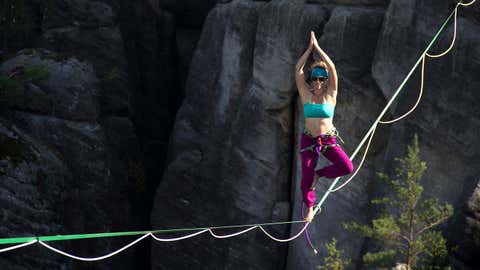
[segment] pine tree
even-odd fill
[[[325,244],[325,248],[326,248],[328,253],[327,257],[325,257],[324,261],[324,265],[315,267],[318,270],[343,270],[347,268],[350,263],[350,260],[348,259],[343,258],[343,252],[342,250],[338,250],[336,246],[337,242],[337,241],[334,237],[331,242]]]
[[[362,225],[354,222],[343,225],[345,229],[379,241],[383,244],[384,250],[366,253],[363,257],[364,264],[375,266],[387,266],[392,264],[394,260],[399,258],[403,259],[408,270],[413,269],[446,269],[440,267],[446,263],[447,256],[446,241],[440,232],[431,229],[442,223],[453,214],[453,208],[449,203],[442,204],[436,199],[430,199],[420,200],[424,188],[419,182],[427,168],[426,163],[419,158],[418,135],[414,136],[413,142],[408,148],[406,156],[402,158],[395,158],[399,165],[395,170],[394,180],[384,173],[378,173],[378,177],[392,188],[392,195],[372,200],[372,204],[384,206],[384,212],[377,218],[372,220],[371,225]]]

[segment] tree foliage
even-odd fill
[[[334,237],[331,242],[325,244],[325,248],[326,248],[328,253],[327,257],[325,257],[324,261],[324,265],[320,266],[319,266],[315,269],[319,270],[343,270],[347,268],[350,263],[349,259],[344,258],[343,252],[342,250],[338,250],[336,246],[337,242],[337,241]]]
[[[393,179],[384,173],[378,173],[378,178],[392,188],[392,192],[389,196],[373,199],[371,204],[383,206],[384,211],[380,216],[372,220],[370,225],[359,224],[354,222],[344,224],[344,228],[359,235],[377,240],[384,245],[385,250],[369,252],[363,256],[364,263],[373,266],[391,266],[395,259],[401,258],[406,261],[407,269],[445,269],[447,254],[446,241],[440,232],[433,231],[434,227],[442,223],[453,214],[453,207],[447,203],[442,204],[438,200],[433,198],[420,200],[423,190],[420,180],[427,168],[426,163],[420,160],[419,154],[418,138],[415,134],[412,144],[408,147],[406,156],[402,158],[395,158],[399,165],[397,165]]]

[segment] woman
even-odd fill
[[[307,205],[306,221],[311,222],[314,214],[313,208],[315,200],[314,188],[319,177],[333,178],[351,173],[353,169],[352,163],[341,147],[336,142],[337,133],[333,123],[333,119],[336,102],[338,79],[335,67],[331,60],[320,47],[313,31],[312,32],[309,47],[301,57],[296,66],[296,84],[303,106],[305,121],[305,128],[301,140],[301,150],[302,174],[301,187],[303,203]],[[311,86],[307,83],[304,72],[304,67],[309,56],[314,48],[323,61],[315,61],[311,66]],[[317,163],[318,157],[321,152],[332,164],[315,171]]]

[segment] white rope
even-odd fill
[[[416,102],[412,108],[407,112],[403,115],[395,119],[387,121],[378,121],[378,123],[385,124],[390,124],[398,121],[404,118],[414,111],[416,109],[420,102],[422,98],[424,86],[424,76],[425,58],[425,54],[422,59],[421,74],[421,82],[419,95]]]
[[[214,237],[219,239],[223,239],[232,237],[237,236],[241,234],[245,233],[254,229],[258,227],[259,226],[254,226],[239,232],[227,235],[218,235],[214,233],[211,229],[208,229],[209,233]]]
[[[457,17],[458,7],[461,6],[469,6],[473,4],[477,0],[472,0],[471,2],[467,3],[462,3],[460,0],[459,4],[458,2],[454,10],[454,29],[453,36],[451,44],[448,49],[444,52],[439,54],[433,55],[426,53],[426,55],[432,58],[437,58],[443,56],[449,52],[453,47],[456,39],[457,27]]]
[[[33,240],[29,242],[17,245],[2,249],[0,249],[0,253],[12,250],[17,249],[34,244],[38,242],[38,240],[34,239],[36,240]]]
[[[473,4],[476,0],[474,0],[469,3],[465,4],[461,3],[461,2],[456,5],[454,12],[454,33],[452,41],[450,46],[447,50],[442,53],[435,55],[428,54],[428,52],[425,53],[422,58],[421,73],[421,83],[420,88],[419,95],[416,102],[412,108],[407,112],[403,115],[395,119],[387,121],[378,121],[378,123],[385,124],[390,124],[398,121],[404,118],[410,114],[416,109],[420,102],[422,98],[424,88],[425,70],[425,56],[428,56],[432,58],[437,58],[443,56],[449,52],[453,47],[456,39],[457,19],[457,13],[459,5],[466,6]],[[331,192],[335,192],[341,189],[353,179],[356,175],[363,163],[367,153],[375,131],[376,127],[375,127],[370,136],[370,138],[366,148],[365,152],[359,165],[357,169],[353,175],[340,186],[334,189],[330,190]],[[376,123],[373,124],[376,125]]]
[[[375,126],[373,130],[370,135],[369,141],[368,142],[363,156],[361,161],[353,175],[341,185],[338,187],[334,189],[331,189],[330,192],[335,192],[341,189],[349,183],[356,175],[359,171],[363,164],[366,157],[375,132],[377,125],[376,123]]]
[[[204,230],[197,232],[188,235],[175,238],[160,238],[156,237],[154,234],[151,234],[152,238],[156,240],[156,241],[163,242],[172,242],[187,239],[204,233],[210,230],[208,229],[204,229]]]
[[[442,53],[434,55],[432,55],[427,52],[426,55],[432,58],[436,58],[441,57],[448,53],[453,47],[455,43],[456,38],[457,26],[457,16],[458,6],[461,4],[457,4],[454,11],[454,29],[452,41],[448,49]]]
[[[97,261],[105,259],[115,255],[134,245],[142,240],[147,237],[151,235],[151,233],[148,233],[127,245],[119,249],[118,250],[100,257],[93,257],[91,258],[81,257],[74,255],[68,253],[55,248],[49,245],[42,241],[38,241],[38,243],[51,250],[55,252],[70,258],[82,261]]]
[[[285,239],[280,239],[273,236],[269,233],[261,226],[258,227],[270,238],[275,241],[280,242],[289,242],[299,237],[307,228],[310,223],[308,222],[306,222],[302,230],[298,233],[292,237]]]
[[[475,0],[472,1],[468,3],[462,3],[461,0],[458,4],[458,5],[465,6],[469,6],[473,4],[473,3],[477,1]]]

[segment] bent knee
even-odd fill
[[[352,162],[348,159],[348,161],[345,161],[345,162],[342,167],[344,175],[351,174],[353,171],[354,167]]]

